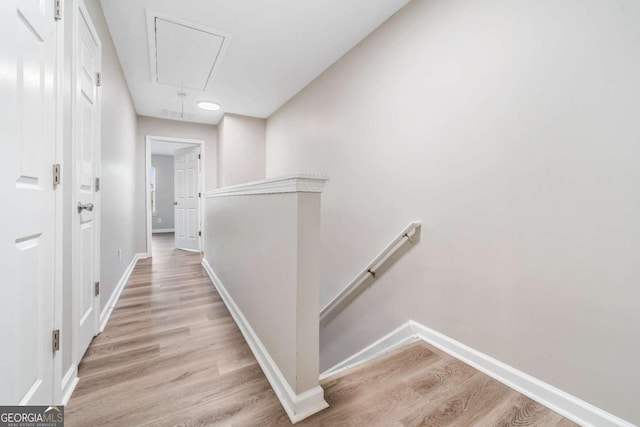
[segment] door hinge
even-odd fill
[[[199,199],[200,198],[202,197],[202,193],[200,191],[198,194]]]
[[[98,296],[100,293],[100,282],[98,281],[95,282],[95,287],[94,292],[95,296]]]
[[[201,154],[198,154],[198,159],[201,159]]]
[[[199,231],[198,234],[200,236],[202,236],[202,231]]]
[[[97,177],[95,179],[95,190],[96,192],[100,191],[100,179],[101,178]]]
[[[62,20],[62,0],[54,0],[54,18],[57,22],[58,21]]]
[[[101,72],[97,72],[96,75],[96,86],[100,87],[102,84]]]
[[[61,181],[60,166],[60,164],[54,164],[52,169],[53,171],[53,185],[59,185]]]
[[[60,330],[58,329],[54,329],[52,335],[52,348],[53,352],[57,352],[59,350],[60,346]]]

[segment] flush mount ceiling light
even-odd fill
[[[217,111],[221,109],[220,105],[214,102],[210,101],[199,101],[197,104],[199,108],[209,111]]]

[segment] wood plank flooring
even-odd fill
[[[153,237],[153,259],[139,261],[104,332],[93,340],[79,367],[80,381],[65,411],[66,426],[205,426],[286,426],[291,424],[238,329],[200,264],[200,255],[173,249],[173,234],[160,234]],[[309,426],[547,426],[567,427],[575,424],[457,360],[423,343],[417,343],[372,362],[327,379],[322,383],[330,408],[296,425]]]

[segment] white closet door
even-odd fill
[[[55,153],[55,57],[56,51],[53,1],[33,0],[1,0],[0,5],[0,84],[0,141],[2,152],[0,159],[0,192],[3,207],[0,219],[0,263],[2,296],[0,306],[0,404],[51,404],[53,400],[53,354],[52,344],[54,297],[54,189],[52,170]]]
[[[74,118],[76,129],[76,140],[74,145],[75,173],[75,200],[79,209],[73,212],[74,255],[73,264],[75,280],[74,288],[76,343],[76,359],[78,363],[98,330],[99,297],[95,291],[95,284],[98,280],[98,262],[99,238],[98,215],[99,208],[95,184],[99,166],[100,132],[100,118],[99,89],[97,83],[97,74],[101,68],[101,46],[86,9],[80,7],[78,11],[78,24],[77,53],[75,94],[76,98]]]
[[[199,147],[195,147],[176,150],[174,163],[175,197],[175,242],[176,248],[194,251],[200,251],[200,239],[199,237],[200,225],[199,192],[200,178],[199,157],[200,151]]]

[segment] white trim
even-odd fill
[[[417,336],[432,345],[488,375],[500,382],[575,422],[583,426],[614,427],[633,427],[633,425],[607,412],[508,365],[466,345],[416,322],[410,321]]]
[[[150,135],[146,135],[145,162],[145,189],[146,229],[146,243],[147,257],[152,257],[152,214],[150,192],[150,168],[152,164],[151,159],[151,141],[154,140],[160,142],[176,142],[200,146],[200,154],[199,165],[200,175],[199,192],[204,194],[206,170],[206,144],[204,140]],[[204,236],[204,204],[199,197],[200,223],[200,230]],[[201,252],[203,246],[202,236],[199,236],[199,247]]]
[[[63,272],[64,248],[64,220],[65,192],[69,190],[66,181],[66,176],[62,176],[62,180],[54,191],[54,210],[53,261],[54,265],[53,290],[53,322],[52,329],[58,329],[66,333],[71,333],[71,330],[65,332],[63,327],[64,311],[64,276]],[[64,158],[65,148],[64,127],[66,115],[64,108],[65,81],[67,81],[64,70],[65,36],[65,30],[67,26],[65,19],[54,22],[55,34],[55,80],[54,84],[55,92],[55,132],[54,163],[64,166]],[[62,400],[64,393],[64,383],[62,378],[63,362],[62,353],[68,351],[73,352],[71,345],[69,349],[63,347],[63,351],[54,353],[52,367],[53,385],[53,402],[58,402]],[[67,311],[72,315],[73,311]]]
[[[311,192],[318,193],[322,192],[326,182],[329,178],[323,175],[301,174],[295,174],[235,185],[209,191],[203,193],[203,197],[209,198],[244,195],[269,194],[301,192]]]
[[[207,273],[251,349],[265,375],[276,394],[292,423],[296,423],[328,407],[328,403],[324,399],[324,391],[320,385],[299,394],[295,393],[251,326],[206,259],[202,259],[202,265]]]
[[[189,252],[196,253],[202,253],[202,251],[198,249],[182,248],[180,248],[176,247],[176,249]]]
[[[585,427],[636,427],[631,423],[626,421],[578,398],[470,347],[412,320],[410,320],[359,352],[334,366],[321,374],[321,380],[402,347],[418,340],[422,340],[432,345],[500,382],[565,417]]]
[[[76,376],[71,383],[68,389],[64,395],[63,393],[63,396],[61,406],[66,406],[68,403],[76,387],[79,382],[79,377]]]
[[[190,144],[204,144],[203,140],[196,139],[182,138],[163,136],[150,135],[146,135],[147,139],[151,139],[160,142],[172,142]],[[159,119],[162,120],[169,120],[167,119]]]
[[[171,233],[175,232],[175,230],[174,228],[160,229],[153,229],[152,227],[152,234],[157,233]]]
[[[147,258],[147,253],[138,253],[133,256],[132,260],[123,274],[105,306],[100,314],[99,327],[99,333],[103,332],[110,317],[126,284],[130,277],[139,259]]]
[[[384,355],[395,350],[403,347],[419,340],[417,337],[410,321],[408,321],[389,333],[350,357],[321,373],[320,378],[321,381],[329,377],[337,374]]]
[[[63,406],[67,405],[79,381],[77,365],[72,365],[68,370],[64,377],[62,381],[62,385],[61,392],[62,390],[61,399],[61,405]]]

